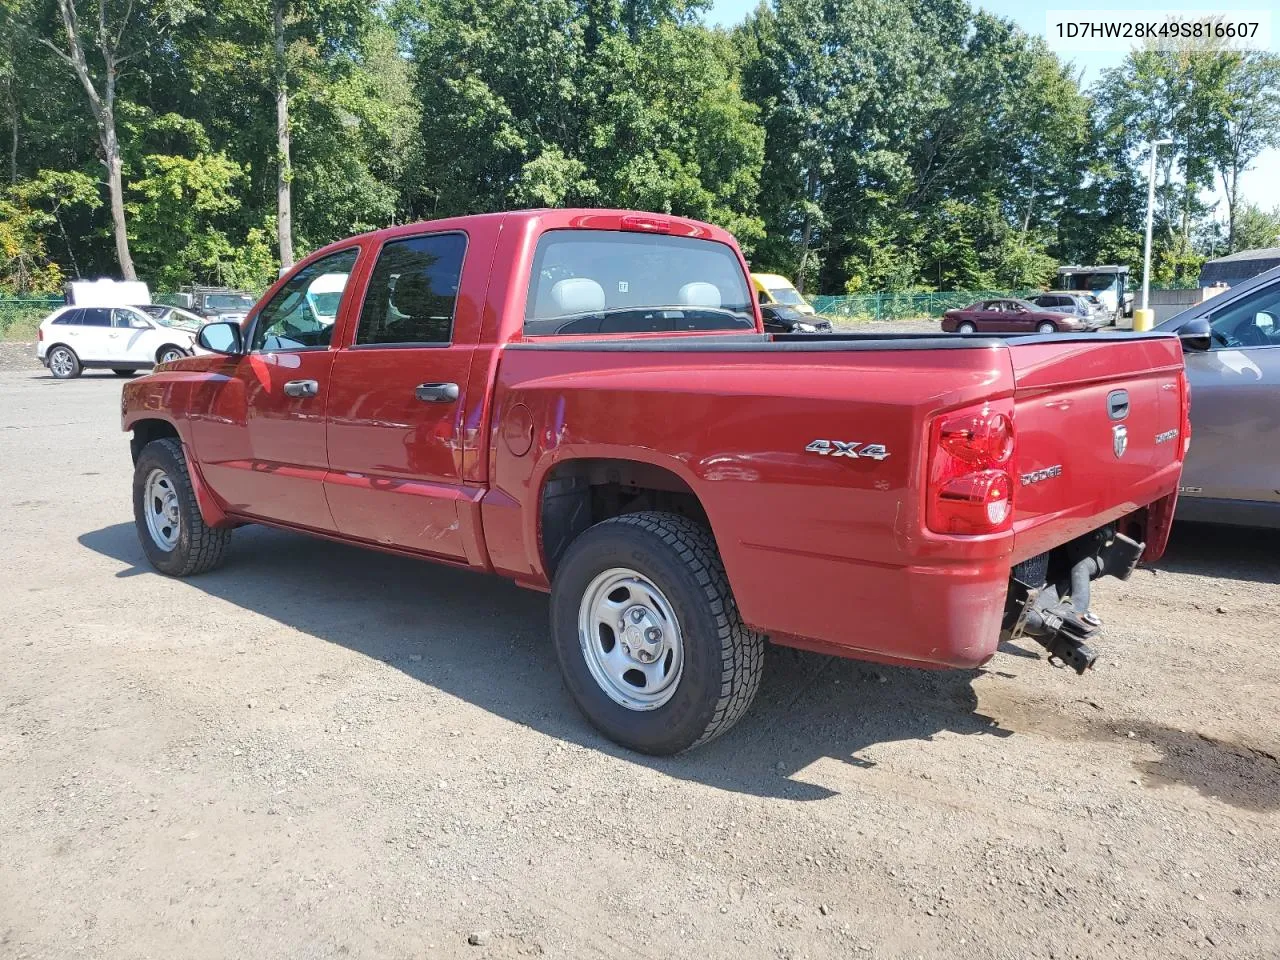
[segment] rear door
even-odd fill
[[[460,289],[484,289],[487,262],[466,256],[467,234],[452,231],[390,238],[383,243],[369,279],[351,345],[337,353],[329,398],[327,431],[330,468],[325,487],[338,531],[348,536],[448,559],[467,560],[458,502],[468,496],[461,483],[465,443],[487,442],[463,424],[466,385],[480,330],[480,297],[460,295]],[[464,286],[464,269],[475,278]]]
[[[73,327],[74,331],[73,348],[82,362],[93,363],[107,361],[112,358],[112,308],[96,307],[88,307],[81,310],[78,324]]]

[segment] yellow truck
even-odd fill
[[[777,304],[790,307],[801,314],[815,314],[814,309],[795,288],[788,279],[780,275],[764,273],[751,273],[751,283],[761,304]]]

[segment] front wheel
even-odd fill
[[[186,352],[175,346],[165,346],[158,352],[157,361],[160,364],[165,364],[182,358],[186,356]]]
[[[961,334],[972,334],[976,332],[976,328],[974,324],[967,322],[963,322],[957,328],[957,332]]]
[[[1037,328],[1037,331],[1042,334],[1047,334],[1056,332],[1056,326],[1051,322],[1046,321],[1039,324]]]
[[[150,563],[159,571],[170,576],[183,577],[209,571],[221,564],[230,541],[231,530],[210,528],[201,515],[182,448],[178,439],[166,438],[148,443],[139,454],[135,469],[133,489],[135,524],[140,543]]]
[[[670,755],[708,741],[729,729],[743,716],[758,690],[763,666],[763,637],[743,624],[710,530],[673,513],[643,512],[612,518],[592,527],[572,543],[557,569],[552,592],[552,632],[560,666],[571,696],[590,722],[615,742],[647,754]]]

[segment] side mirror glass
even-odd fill
[[[226,322],[208,323],[201,327],[197,337],[197,343],[205,349],[220,354],[234,356],[243,353],[241,329],[237,324]]]
[[[1212,329],[1208,320],[1202,317],[1189,319],[1179,327],[1177,332],[1185,352],[1195,351],[1199,352],[1208,351],[1212,344]]]

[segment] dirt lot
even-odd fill
[[[916,673],[771,650],[763,692],[747,719],[724,739],[682,758],[649,761],[606,743],[577,716],[561,686],[547,636],[546,599],[498,581],[257,528],[239,531],[226,568],[190,582],[169,581],[145,568],[130,520],[128,444],[117,428],[118,379],[97,374],[62,384],[29,367],[0,373],[0,958],[655,957],[1277,958],[1280,954],[1280,702],[1275,633],[1280,611],[1280,536],[1182,528],[1166,561],[1123,584],[1108,581],[1095,608],[1111,624],[1101,666],[1085,679],[1048,666],[1033,650],[1009,649],[979,673]]]

